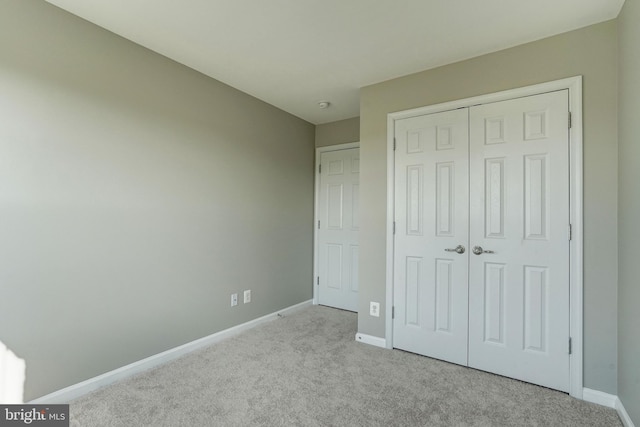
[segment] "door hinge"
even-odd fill
[[[319,275],[317,278],[317,285],[319,285]]]
[[[320,220],[318,220],[318,229],[320,229]]]
[[[572,353],[572,339],[573,338],[569,337],[568,346],[568,352],[570,356]]]
[[[572,224],[569,224],[569,233],[568,231],[569,241],[573,240],[572,239]]]
[[[319,164],[319,174],[321,174],[321,164]]]
[[[396,223],[394,220],[393,225],[393,233],[395,236],[396,230]]]
[[[397,150],[396,149],[396,139],[394,136],[393,147],[393,151]]]
[[[570,130],[572,127],[572,114],[573,113],[569,112],[568,117],[568,126]]]
[[[395,306],[392,306],[392,316],[391,316],[393,320],[395,317]]]

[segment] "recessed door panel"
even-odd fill
[[[547,348],[548,324],[547,300],[548,292],[548,269],[543,267],[524,266],[524,350],[533,351],[545,352]]]
[[[453,284],[453,260],[447,259],[436,259],[435,298],[435,306],[434,310],[435,314],[435,331],[451,333],[452,300],[451,296]]]
[[[485,215],[485,238],[505,238],[504,230],[505,222],[505,181],[504,158],[493,158],[485,160],[485,180],[486,184],[485,193],[486,194],[485,203],[486,210]]]
[[[483,337],[485,343],[490,343],[503,345],[505,336],[505,324],[504,320],[505,316],[505,267],[503,264],[489,263],[485,263],[484,267],[484,299],[483,303],[484,309],[483,313],[484,329]]]
[[[343,213],[344,191],[344,184],[338,183],[340,184],[332,184],[327,186],[328,195],[327,196],[328,206],[327,210],[328,224],[328,228],[332,230],[342,230],[343,224]]]
[[[436,164],[436,236],[454,236],[454,223],[455,219],[454,215],[455,207],[454,203],[455,183],[455,167],[454,162],[445,162]]]
[[[352,186],[352,202],[350,212],[351,210],[351,231],[359,231],[359,218],[360,214],[359,207],[359,184],[355,183]]]
[[[350,248],[350,257],[349,261],[350,275],[350,279],[349,283],[351,292],[357,293],[359,288],[359,245],[352,244]]]
[[[342,288],[343,256],[343,248],[341,244],[331,243],[333,244],[327,244],[327,287],[339,290]]]
[[[407,167],[407,195],[406,199],[407,205],[406,209],[407,217],[406,222],[408,235],[421,236],[423,233],[423,189],[424,185],[423,181],[424,175],[423,171],[424,165],[412,165]]]
[[[524,155],[525,162],[524,167],[524,211],[525,239],[547,239],[547,224],[549,220],[549,206],[548,197],[549,193],[547,171],[547,154]]]
[[[405,315],[405,325],[420,326],[419,318],[420,310],[419,304],[420,298],[420,284],[422,281],[422,269],[423,259],[419,257],[407,257],[406,262],[405,303],[406,308]]]

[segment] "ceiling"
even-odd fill
[[[359,88],[390,79],[543,38],[614,18],[618,15],[625,0],[290,0],[45,0],[53,4],[139,44],[245,92],[314,124],[359,116]],[[326,109],[318,108],[319,101],[328,101],[332,104]]]

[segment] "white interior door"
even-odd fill
[[[469,366],[565,391],[569,390],[569,162],[568,90],[471,107],[470,112],[470,209]]]
[[[568,90],[554,92],[395,121],[395,176],[394,295],[393,346],[402,349],[565,391],[569,389],[569,158]],[[465,253],[454,252],[459,245],[465,248]]]
[[[394,283],[394,347],[461,364],[467,364],[467,315],[468,257],[466,251],[468,236],[468,109],[463,109],[399,120],[396,124],[396,176],[395,181],[396,217]]]
[[[318,303],[324,305],[357,312],[358,306],[358,269],[359,249],[358,238],[359,220],[359,148],[322,152],[320,162],[320,181],[318,203],[319,228],[318,233]]]

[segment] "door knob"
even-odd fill
[[[445,251],[450,252],[455,252],[459,254],[463,254],[465,252],[465,248],[463,245],[459,245],[455,248],[446,248]]]
[[[495,252],[491,250],[485,250],[480,246],[474,246],[472,250],[472,252],[476,255],[480,255],[484,253],[489,254],[494,254]]]

